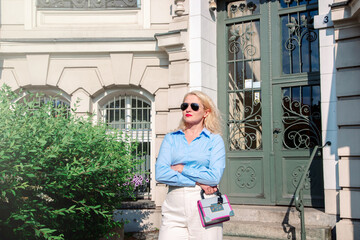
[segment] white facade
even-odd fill
[[[0,84],[5,83],[11,86],[13,90],[22,88],[51,95],[62,94],[62,99],[73,105],[80,98],[77,114],[95,113],[101,121],[100,109],[114,97],[126,95],[139,97],[151,103],[151,162],[150,169],[154,169],[156,158],[164,135],[177,127],[181,114],[179,108],[183,95],[190,90],[202,90],[208,94],[217,102],[217,77],[216,12],[209,11],[209,2],[204,0],[140,0],[137,8],[123,9],[79,10],[41,10],[36,7],[36,0],[0,0]],[[343,219],[338,226],[340,240],[346,230],[358,234],[360,214],[355,203],[360,199],[359,190],[359,151],[353,146],[359,146],[359,130],[359,68],[360,64],[356,53],[359,48],[359,0],[343,1],[321,0],[315,26],[319,29],[322,121],[322,131],[323,143],[330,141],[331,145],[324,148],[323,153],[325,213],[339,215]],[[166,186],[151,181],[151,198],[160,207],[166,194]],[[340,11],[341,6],[350,7],[350,10]],[[351,29],[347,33],[341,30]],[[360,239],[357,237],[345,239]]]

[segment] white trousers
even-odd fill
[[[202,226],[197,206],[197,200],[201,199],[200,193],[201,189],[197,184],[195,187],[169,187],[169,191],[165,200],[162,206],[162,221],[158,240],[222,240],[222,223],[203,228],[205,227]],[[215,195],[203,195],[206,197],[212,197]]]

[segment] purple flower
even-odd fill
[[[139,186],[146,185],[149,181],[149,179],[147,178],[145,178],[141,175],[136,174],[132,177],[129,177],[127,182],[124,183],[123,186],[133,186],[135,189],[139,187]]]

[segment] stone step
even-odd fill
[[[224,223],[224,228],[223,230],[224,236],[235,237],[251,238],[264,239],[282,239],[286,240],[291,239],[301,239],[300,225],[292,225],[276,223],[266,222],[251,221],[251,222],[238,221],[234,221],[230,220],[230,221]],[[306,225],[306,234],[307,240],[331,240],[331,227],[319,226],[313,226]]]
[[[272,206],[238,205],[232,204],[235,215],[229,222],[224,223],[224,236],[228,239],[245,239],[249,238],[262,239],[300,239],[300,221],[297,210],[293,207]],[[161,221],[161,207],[142,209],[136,208],[132,209],[120,209],[115,212],[114,216],[116,220],[127,220],[128,223],[125,226],[125,232],[142,232],[159,230]],[[308,239],[331,239],[331,229],[336,223],[336,215],[325,214],[321,209],[305,208],[305,222]]]
[[[235,216],[231,218],[231,221],[255,222],[272,223],[276,223],[292,225],[299,225],[300,223],[299,213],[295,207],[277,206],[266,206],[244,205],[234,205],[233,203],[232,207],[234,211]],[[323,209],[309,208],[305,208],[305,224],[309,226],[313,225],[331,227],[335,225],[337,220],[336,215],[332,215],[324,213]]]

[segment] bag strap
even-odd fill
[[[223,204],[223,200],[221,192],[220,192],[218,188],[217,191],[215,193],[218,197],[218,204]],[[200,193],[202,199],[204,199],[204,195],[205,191],[202,189]]]

